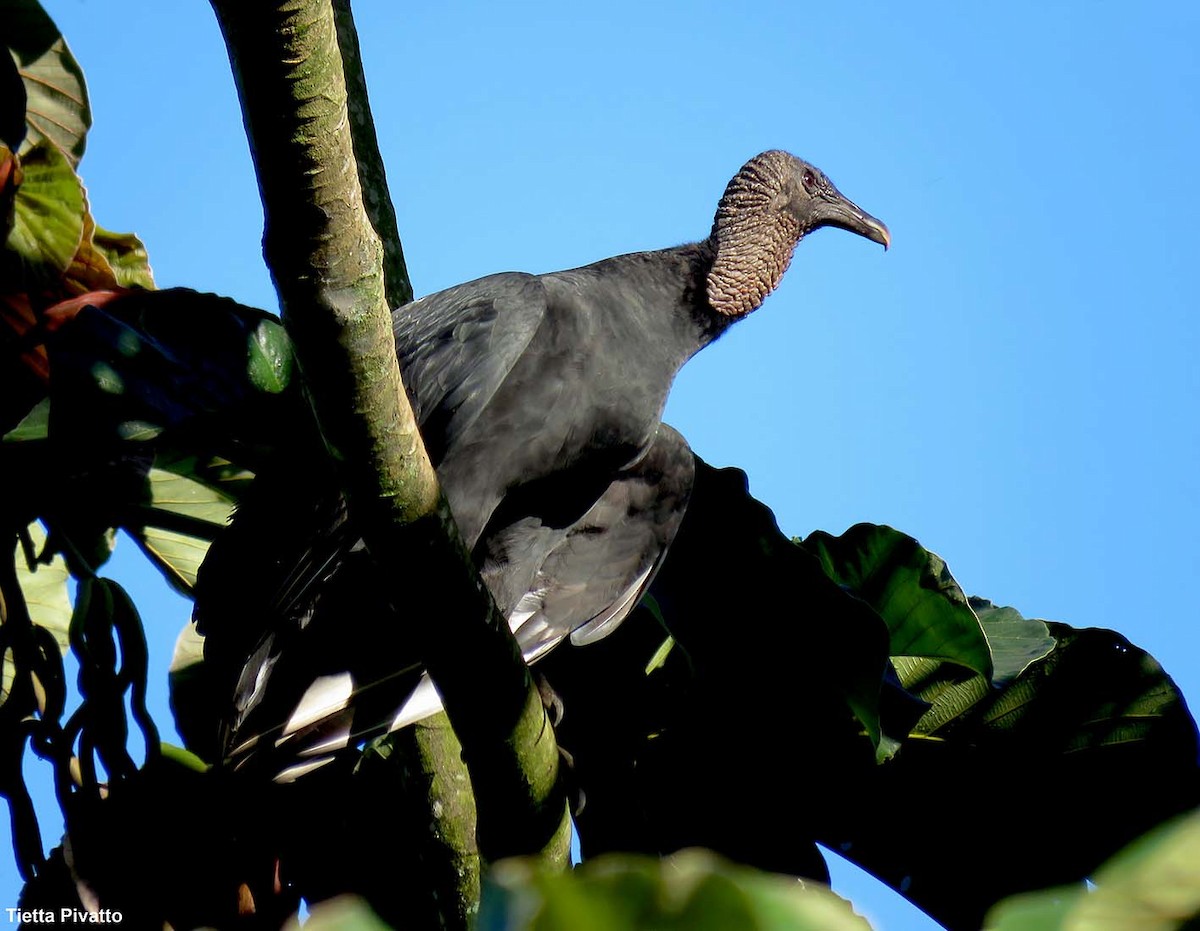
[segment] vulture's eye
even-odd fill
[[[805,187],[810,193],[814,192],[817,186],[817,180],[814,172],[807,168],[803,173],[802,180]]]

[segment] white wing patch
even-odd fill
[[[338,674],[319,677],[310,685],[285,726],[282,735],[276,743],[277,746],[291,736],[304,728],[341,711],[347,707],[353,692],[353,679],[348,671]]]
[[[418,684],[398,712],[389,728],[390,733],[430,716],[442,710],[442,702],[439,694],[428,673],[424,673]]]

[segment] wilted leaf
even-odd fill
[[[726,931],[733,928],[746,931],[862,931],[871,927],[826,886],[732,865],[704,850],[686,850],[664,859],[615,854],[589,860],[571,872],[555,872],[526,861],[502,861],[488,875],[477,927],[481,931],[664,931]]]
[[[84,196],[82,186],[63,153],[49,143],[44,143],[22,155],[23,180],[14,197],[13,226],[5,243],[4,264],[18,266],[12,270],[20,281],[55,282],[69,267],[81,243],[84,229]]]
[[[889,527],[864,523],[853,526],[838,538],[822,531],[813,532],[801,545],[818,557],[828,576],[871,605],[887,624],[891,635],[889,650],[891,656],[920,656],[953,662],[990,677],[993,663],[987,639],[966,598],[941,558],[920,546],[916,540]]]
[[[50,141],[65,153],[73,168],[83,154],[87,132],[92,120],[85,80],[82,71],[54,23],[35,0],[1,0],[0,19],[5,25],[5,41],[24,83],[27,99],[25,116],[28,132],[21,154],[43,141]]]
[[[114,233],[96,225],[93,236],[93,247],[104,256],[113,272],[117,285],[121,287],[153,289],[155,285],[145,246],[137,236],[131,233]]]
[[[83,231],[79,248],[64,276],[63,289],[69,293],[90,296],[92,292],[102,292],[136,286],[153,290],[154,284],[145,248],[133,234],[115,234],[100,228],[95,222],[85,195]]]

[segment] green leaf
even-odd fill
[[[31,277],[35,282],[56,281],[69,267],[82,242],[84,229],[84,196],[82,186],[63,153],[51,144],[44,142],[22,156],[23,179],[15,194],[13,213],[13,226],[5,243],[5,264],[10,266],[15,258],[19,265],[12,273],[28,283]]]
[[[953,662],[989,677],[992,672],[992,659],[986,634],[942,558],[921,547],[916,540],[889,527],[864,523],[853,526],[839,538],[818,530],[803,541],[802,546],[818,558],[828,576],[870,604],[885,621],[890,633],[889,653],[893,656],[918,656]]]
[[[1086,888],[1077,884],[1013,896],[997,904],[988,914],[984,927],[986,931],[1058,931],[1064,927],[1064,921],[1081,897],[1088,894]],[[1131,926],[1117,924],[1113,931]]]
[[[345,895],[319,903],[312,908],[308,918],[301,927],[299,920],[294,918],[284,925],[285,931],[298,931],[302,926],[305,931],[389,931],[389,926],[378,917],[363,899],[349,895]]]
[[[150,468],[147,482],[149,501],[131,511],[125,525],[138,544],[172,586],[185,595],[190,595],[196,580],[196,575],[211,542],[231,518],[234,505],[227,493],[196,477],[158,467]]]
[[[1014,608],[997,606],[986,599],[971,595],[969,602],[985,631],[992,653],[994,667],[993,684],[1002,685],[1012,680],[1034,662],[1048,655],[1056,644],[1045,621],[1025,618]]]
[[[189,598],[193,591],[199,566],[203,561],[211,541],[157,527],[146,527],[134,534],[135,541],[172,587]]]
[[[200,523],[209,525],[206,533],[212,537],[227,524],[232,514],[233,504],[229,496],[223,491],[199,479],[177,471],[156,466],[149,471],[150,508],[155,511],[183,516]],[[153,519],[153,515],[148,515],[148,519]]]
[[[92,241],[93,247],[104,257],[111,269],[116,282],[120,287],[139,287],[152,290],[155,285],[145,246],[136,235],[129,233],[114,233],[96,225]]]
[[[36,562],[30,566],[18,542],[14,555],[16,574],[32,622],[50,631],[63,654],[68,650],[68,633],[72,611],[69,595],[67,566],[61,556],[55,555],[48,563]],[[0,706],[7,700],[15,673],[10,652],[6,652],[0,663]],[[40,553],[45,546],[46,536],[40,524],[35,522],[27,528],[35,553]]]
[[[35,0],[0,0],[0,19],[5,25],[5,42],[23,80],[27,97],[25,119],[28,131],[21,153],[47,140],[62,150],[74,168],[84,151],[87,131],[92,121],[86,85],[82,71],[54,23]]]
[[[4,435],[2,441],[8,443],[36,442],[45,440],[48,434],[50,399],[46,397],[30,410],[28,414],[10,431]]]
[[[522,860],[503,861],[493,868],[486,883],[477,926],[478,931],[669,931],[726,931],[733,928],[754,931],[857,931],[871,927],[825,885],[732,865],[705,850],[687,849],[664,859],[624,854],[599,857],[570,872],[556,872]]]
[[[251,331],[248,348],[248,374],[252,385],[261,391],[272,394],[282,393],[291,381],[294,357],[290,341],[282,325],[276,321],[264,319]]]

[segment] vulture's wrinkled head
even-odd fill
[[[729,316],[740,316],[757,308],[781,279],[802,236],[820,227],[832,226],[848,230],[888,247],[891,238],[885,225],[842,195],[819,169],[785,151],[773,150],[759,154],[744,165],[729,183],[718,207],[710,240],[717,251],[707,282],[708,301],[717,312]]]

